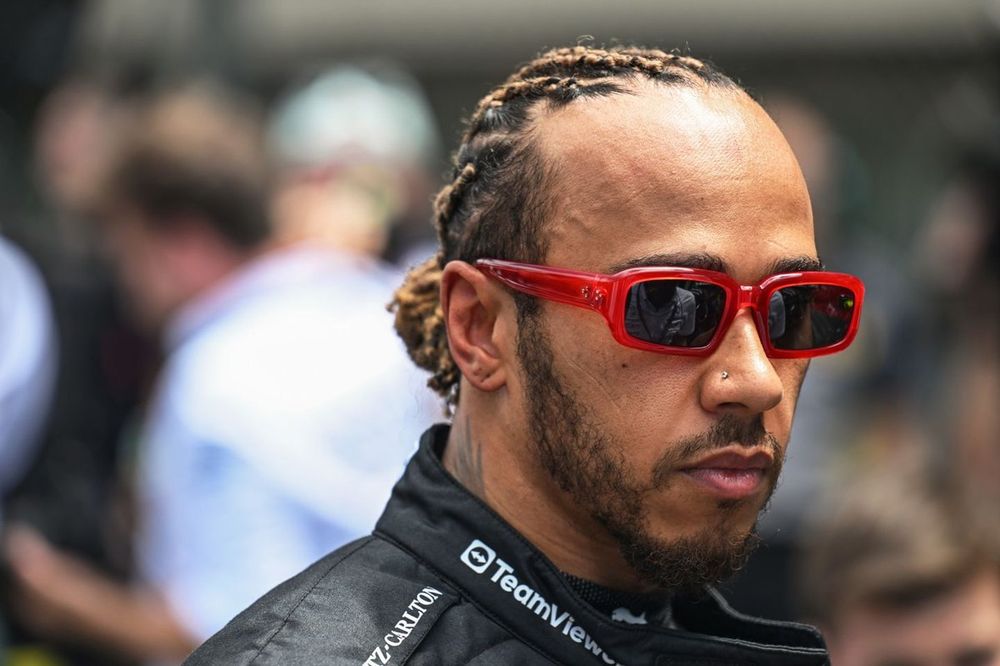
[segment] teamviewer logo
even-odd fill
[[[468,567],[478,574],[482,574],[494,560],[496,556],[495,551],[478,539],[474,539],[463,553],[460,558]]]

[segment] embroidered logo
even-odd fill
[[[551,602],[527,583],[518,578],[514,568],[502,558],[498,558],[494,550],[478,539],[474,539],[460,556],[461,561],[478,574],[484,574],[492,565],[493,569],[488,580],[510,596],[554,630],[578,645],[609,666],[622,666],[614,658],[607,654],[585,628],[577,624],[576,619],[568,610],[561,610],[556,603]]]
[[[430,586],[423,588],[405,608],[400,618],[384,637],[382,645],[376,646],[362,666],[381,666],[391,663],[393,655],[393,650],[402,647],[430,607],[442,596],[442,592]]]
[[[460,560],[464,563],[477,574],[483,574],[496,557],[495,551],[478,539],[474,539],[462,554]]]

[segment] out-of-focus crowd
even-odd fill
[[[438,150],[435,125],[419,88],[400,70],[340,66],[289,92],[266,117],[253,100],[215,81],[188,81],[125,97],[97,81],[75,78],[55,88],[46,103],[37,127],[37,163],[59,234],[23,243],[49,271],[48,288],[24,250],[3,240],[3,387],[4,553],[9,585],[4,613],[12,646],[42,638],[89,652],[69,660],[180,658],[265,591],[335,548],[370,531],[420,434],[442,412],[396,337],[386,305],[402,273],[387,257],[394,241],[402,263],[434,251],[424,238],[402,244],[403,222],[418,215],[430,195],[427,167]]]
[[[324,554],[370,530],[421,431],[443,413],[395,335],[386,305],[405,268],[434,252],[428,213],[441,154],[437,123],[416,81],[400,67],[331,65],[266,102],[217,78],[139,84],[77,73],[52,88],[35,118],[32,159],[39,220],[0,221],[0,470],[3,588],[0,641],[10,665],[175,662],[265,591]],[[828,267],[861,275],[868,289],[861,336],[844,356],[813,362],[802,396],[782,484],[761,527],[765,545],[741,577],[727,585],[737,608],[760,615],[814,620],[825,630],[837,663],[866,664],[870,654],[915,655],[910,663],[994,664],[1000,611],[1000,156],[991,140],[961,152],[908,248],[893,247],[853,218],[865,204],[858,157],[821,112],[793,94],[774,91],[761,96],[798,155],[813,198],[819,248]]]

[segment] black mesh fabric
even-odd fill
[[[616,621],[629,622],[621,618],[621,609],[625,610],[634,618],[643,617],[647,623],[672,628],[678,628],[672,618],[671,597],[668,593],[652,594],[629,593],[611,589],[585,579],[563,573],[564,578],[576,593],[587,603],[602,613]]]

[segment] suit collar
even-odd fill
[[[400,545],[439,573],[465,597],[525,641],[561,660],[582,664],[675,664],[696,657],[699,664],[755,663],[766,664],[827,664],[826,652],[820,634],[808,626],[754,619],[735,613],[712,588],[699,599],[675,599],[674,616],[683,630],[615,622],[582,600],[555,566],[537,549],[489,507],[461,486],[444,468],[440,460],[450,428],[439,424],[426,433],[376,527],[376,533]]]

